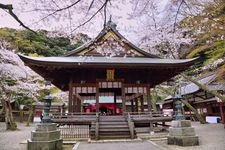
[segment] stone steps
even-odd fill
[[[131,137],[129,127],[127,122],[124,116],[100,116],[99,121],[99,139],[103,140],[106,139],[130,139]],[[92,123],[90,132],[91,138],[91,139],[95,139],[95,130],[96,124],[94,123]]]

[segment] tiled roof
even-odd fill
[[[197,80],[200,84],[207,85],[207,87],[211,90],[225,90],[225,84],[223,84],[213,83],[214,79],[215,81],[216,75],[217,74],[211,74],[205,77],[203,77]],[[195,84],[191,82],[186,85],[181,87],[181,94],[182,96],[185,95],[191,94],[199,91],[200,90],[202,89]],[[172,98],[171,94],[170,96],[166,97],[165,101],[166,100],[168,100]]]

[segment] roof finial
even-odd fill
[[[116,29],[117,25],[113,22],[112,21],[112,15],[110,15],[109,21],[107,23],[105,27],[106,29],[107,27]]]
[[[112,22],[112,15],[110,15],[109,22]]]

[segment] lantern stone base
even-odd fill
[[[37,125],[36,130],[31,132],[31,139],[28,140],[27,150],[61,150],[62,148],[63,141],[60,137],[60,132],[61,131],[57,130],[56,124],[52,123],[42,123]]]
[[[188,120],[175,120],[177,121],[172,121],[171,127],[169,127],[169,134],[167,138],[167,141],[169,145],[189,146],[199,145],[199,140],[197,135],[196,137],[195,131],[193,127],[191,127],[191,122]]]

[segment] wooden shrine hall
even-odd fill
[[[156,85],[168,80],[186,69],[195,63],[196,59],[163,59],[149,53],[137,47],[120,34],[116,28],[116,25],[110,20],[96,38],[72,51],[71,51],[63,56],[57,57],[30,57],[20,54],[18,55],[24,62],[28,66],[47,80],[51,80],[52,84],[64,91],[69,91],[69,97],[68,110],[70,113],[75,112],[85,112],[84,107],[84,101],[92,100],[93,109],[88,111],[100,112],[101,106],[100,98],[109,96],[113,97],[113,102],[110,104],[111,114],[115,115],[118,114],[123,114],[126,112],[138,111],[145,112],[143,111],[151,112],[151,104],[150,89]],[[139,104],[140,109],[136,109]],[[145,109],[144,103],[147,104]],[[144,101],[143,97],[147,97]],[[106,99],[104,103],[108,103]]]
[[[99,112],[99,96],[105,96],[110,95],[114,96],[114,107],[116,107],[116,103],[120,98],[122,101],[122,112],[126,112],[126,102],[135,100],[135,98],[145,95],[147,95],[147,102],[149,112],[151,108],[150,89],[156,85],[168,80],[186,69],[195,62],[195,59],[185,59],[181,60],[169,59],[163,59],[148,53],[140,49],[131,43],[116,30],[116,26],[113,22],[109,21],[105,27],[96,38],[63,56],[59,57],[30,57],[19,54],[20,57],[26,65],[46,79],[50,81],[56,86],[62,90],[65,91],[69,90],[69,102],[68,104],[69,112],[82,112],[82,100],[88,99],[92,99],[96,100],[96,111]],[[115,114],[116,109],[112,112]],[[142,111],[144,110],[142,106]]]

